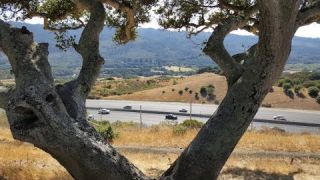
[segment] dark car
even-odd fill
[[[179,112],[183,112],[184,113],[188,112],[188,110],[183,108],[184,109],[180,109]]]
[[[287,120],[284,116],[280,115],[276,115],[278,116],[273,116],[273,119],[276,120],[286,121]]]
[[[132,106],[124,106],[123,109],[127,110],[131,110],[132,108]]]
[[[172,114],[167,114],[165,117],[165,119],[173,120],[177,120],[178,118],[178,117]]]

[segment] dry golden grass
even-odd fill
[[[273,151],[296,152],[314,152],[320,153],[320,135],[304,134],[297,134],[283,133],[271,130],[267,130],[265,131],[249,131],[245,133],[245,134],[237,146],[236,150],[264,151]],[[143,128],[142,130],[138,130],[134,127],[131,128],[129,127],[117,129],[115,130],[119,132],[119,136],[114,142],[114,146],[131,146],[160,147],[164,147],[185,148],[191,141],[195,136],[198,131],[196,130],[189,130],[183,135],[174,135],[172,127],[166,126],[155,126],[151,128]]]
[[[116,130],[119,134],[119,137],[114,141],[114,145],[117,146],[140,146],[142,145],[148,147],[172,147],[177,148],[186,147],[194,137],[196,135],[197,131],[198,130],[190,130],[185,133],[187,134],[181,135],[182,136],[173,134],[173,127],[167,126],[153,126],[155,127],[148,128],[144,128],[140,130],[134,127],[132,128],[129,127],[125,128],[119,128],[121,129],[116,128]]]
[[[8,124],[3,114],[0,117],[0,179],[21,180],[33,180],[37,179],[46,180],[67,180],[72,179],[71,177],[61,165],[48,154],[42,151],[30,144],[17,141],[13,140],[10,130],[8,128]]]
[[[61,165],[48,154],[27,143],[23,143],[13,140],[5,118],[0,116],[0,179],[3,178],[13,180],[31,180],[35,179],[52,180],[71,180],[72,178]],[[240,179],[294,179],[298,180],[313,179],[320,179],[320,165],[319,160],[307,159],[300,159],[280,158],[258,158],[239,156],[232,156],[227,163],[220,178],[221,180]],[[312,152],[320,152],[320,137],[316,135],[298,134],[286,134],[272,131],[260,132],[247,132],[237,147],[238,150],[260,150],[281,151]],[[128,125],[116,127],[120,135],[113,145],[120,146],[172,147],[185,147],[196,134],[198,130],[189,130],[185,135],[179,136],[172,133],[172,127],[163,125],[139,130],[135,127]],[[178,156],[177,153],[158,154],[148,153],[134,153],[133,152],[121,152],[140,169],[149,176],[156,177],[158,176],[171,165]]]
[[[21,143],[17,141],[2,141],[0,144],[0,177],[11,179],[24,179],[22,180],[45,179],[49,180],[58,179],[66,180],[68,179],[72,179],[63,167],[55,160],[51,156],[36,148],[31,145],[25,143]]]
[[[293,179],[293,177],[296,179],[306,180],[311,179],[309,180],[315,179],[320,177],[320,167],[319,160],[307,159],[294,159],[292,163],[292,158],[278,158],[274,159],[270,158],[262,158],[238,157],[232,156],[227,162],[220,175],[220,179],[243,179],[245,176],[245,179]],[[157,177],[163,173],[174,161],[178,156],[178,154],[171,153],[163,154],[139,153],[123,152],[123,154],[146,174],[152,177]]]
[[[274,132],[270,130],[266,132],[252,131],[245,133],[243,137],[237,146],[237,149],[246,150],[254,150],[252,151],[258,150],[273,151],[296,152],[311,152],[316,153],[314,152],[320,153],[320,135],[308,134],[283,133],[278,132]]]

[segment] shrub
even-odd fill
[[[162,91],[163,94],[167,92],[166,91]]]
[[[196,91],[195,95],[195,99],[197,100],[201,99],[199,97],[199,95]]]
[[[314,72],[310,75],[309,79],[312,80],[320,80],[320,72]]]
[[[112,127],[119,128],[138,128],[140,127],[140,123],[138,123],[131,121],[127,122],[123,121],[117,121],[112,123]]]
[[[312,81],[306,81],[308,82],[304,82],[303,85],[304,87],[308,88],[312,86],[316,86],[316,82]]]
[[[294,93],[295,91],[296,95],[302,98],[304,98],[305,97],[303,93],[302,92],[303,86],[301,85],[296,85],[294,88]]]
[[[91,99],[102,99],[98,96],[92,95],[90,95],[86,98]]]
[[[302,83],[301,80],[297,79],[293,79],[295,80],[292,80],[292,82],[294,85],[298,85]]]
[[[216,95],[210,93],[210,94],[207,95],[207,100],[209,101],[213,101],[216,97]]]
[[[294,86],[294,91],[296,94],[300,93],[301,89],[303,88],[302,85],[298,85]]]
[[[183,90],[188,91],[190,89],[187,87]]]
[[[109,142],[113,142],[113,141],[116,137],[116,135],[111,126],[102,126],[97,128],[98,133],[102,136],[102,138]]]
[[[316,102],[320,104],[320,94],[318,97],[317,95]]]
[[[219,100],[215,100],[214,103],[215,104],[217,105],[221,103],[220,102]]]
[[[202,97],[206,97],[207,95],[207,88],[203,86],[200,88],[200,93]]]
[[[105,80],[116,80],[112,77],[110,77]]]
[[[176,91],[174,90],[176,89],[172,89],[172,92]]]
[[[113,87],[111,85],[107,85],[106,87],[107,89],[111,89]]]
[[[278,87],[283,87],[283,85],[288,83],[289,84],[293,85],[292,81],[290,79],[284,78],[286,79],[280,79],[278,82]]]
[[[308,88],[308,94],[312,97],[317,97],[319,93],[319,89],[317,87],[313,86],[312,86]]]
[[[183,95],[183,90],[179,90],[178,94],[179,92],[179,95]]]
[[[207,89],[207,94],[210,95],[214,94],[214,88],[210,87],[205,88]]]
[[[175,80],[173,80],[173,85],[177,85],[179,83]]]
[[[105,140],[109,142],[113,142],[113,141],[118,135],[118,134],[114,132],[109,122],[107,121],[98,122],[100,121],[92,121],[93,123],[93,125],[97,131],[102,137]]]
[[[105,89],[102,89],[99,94],[101,96],[105,97],[109,96],[109,92]]]
[[[192,94],[194,92],[191,90],[189,90],[189,94]]]
[[[286,90],[284,91],[286,95],[292,99],[294,98],[294,94],[292,89],[288,89],[290,90]]]
[[[262,107],[271,108],[273,106],[269,103],[266,103],[261,105]]]
[[[287,91],[292,88],[292,85],[289,83],[284,83],[283,86],[282,86],[285,91]]]
[[[197,129],[202,127],[203,125],[203,123],[197,120],[194,120],[190,119],[192,120],[188,120],[182,121],[184,122],[180,124],[186,127],[186,128],[193,129]]]
[[[151,85],[155,84],[157,82],[154,80],[147,80],[146,82],[148,86]]]
[[[176,135],[181,136],[185,134],[186,134],[187,131],[187,127],[184,126],[180,124],[176,126],[173,128],[173,134]]]

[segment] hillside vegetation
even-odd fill
[[[98,81],[90,97],[100,99],[136,100],[155,101],[185,102],[202,103],[212,103],[219,104],[225,95],[227,90],[227,86],[225,78],[222,76],[211,73],[205,73],[196,75],[184,77],[170,77],[162,78],[158,77],[148,78],[144,78],[112,80],[102,80]],[[292,94],[289,93],[278,84],[284,80],[282,79],[291,78],[293,83],[297,80],[290,76],[300,76],[299,74],[293,75],[286,75],[277,82],[265,99],[262,106],[266,107],[279,108],[307,109],[310,110],[320,110],[320,105],[317,101],[317,96],[315,97],[309,95],[309,90],[307,84],[311,84],[317,87],[318,80],[313,81],[309,79],[310,73],[309,74],[304,81],[300,80],[300,88],[298,93],[294,93],[294,85],[288,89],[292,89]]]

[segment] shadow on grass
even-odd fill
[[[294,175],[298,174],[302,172],[303,171],[299,170],[295,172],[289,173],[288,175],[284,174],[272,173],[268,173],[258,170],[251,170],[244,168],[231,168],[233,169],[228,169],[221,174],[221,178],[218,179],[224,180],[223,176],[227,175],[231,175],[233,177],[241,177],[241,179],[246,180],[294,180]]]

